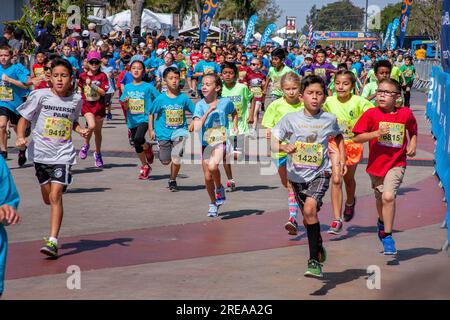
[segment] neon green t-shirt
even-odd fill
[[[370,82],[365,85],[362,93],[361,96],[362,97],[366,99],[371,96],[375,94],[376,94],[376,90],[378,89],[378,82]],[[374,105],[376,101],[376,97],[369,101],[372,102]]]
[[[293,71],[292,69],[286,66],[285,66],[279,71],[277,71],[274,67],[270,67],[268,75],[272,81],[272,85],[271,94],[277,96],[277,97],[281,97],[283,96],[283,92],[281,88],[281,83],[280,81],[282,76],[287,73]]]
[[[300,103],[293,105],[289,104],[283,97],[272,102],[268,107],[264,114],[261,125],[266,128],[271,129],[287,114],[292,112],[296,112],[302,109],[304,105]],[[288,156],[284,152],[276,153],[272,152],[272,157],[277,159],[282,158]]]
[[[234,105],[238,115],[238,124],[239,134],[246,134],[249,132],[248,123],[247,124],[249,113],[249,104],[253,95],[246,85],[241,83],[236,83],[234,87],[230,89],[223,85],[222,90],[222,97],[226,97],[232,101]],[[229,114],[229,129],[232,133],[233,125],[232,116]]]
[[[400,72],[404,74],[404,76],[406,83],[403,83],[403,85],[405,85],[410,83],[413,81],[415,73],[415,69],[414,66],[411,65],[409,66],[404,65],[400,67]]]
[[[390,78],[394,80],[395,80],[400,83],[400,79],[401,73],[400,68],[396,66],[393,66],[391,71]]]
[[[331,113],[335,115],[338,121],[339,126],[343,133],[344,139],[348,141],[352,139],[354,135],[352,132],[354,126],[363,113],[374,106],[371,102],[362,97],[352,94],[351,98],[346,102],[340,102],[337,96],[331,96],[327,98],[323,106],[323,110],[327,112]]]
[[[377,79],[374,72],[374,69],[373,69],[369,70],[369,71],[367,75],[367,78],[370,80],[367,82],[377,82]]]

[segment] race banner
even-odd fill
[[[443,70],[448,73],[450,73],[450,0],[443,0],[442,18],[441,39],[441,59]]]
[[[255,14],[251,16],[248,22],[247,28],[244,41],[244,46],[247,46],[253,35],[253,34],[256,24],[258,18],[259,17]]]
[[[218,6],[219,0],[205,0],[201,17],[200,24],[200,42],[202,45],[205,41],[207,37],[213,18],[216,12],[216,10]]]
[[[400,24],[400,22],[399,18],[395,18],[392,22],[392,26],[390,38],[389,42],[390,44],[389,49],[391,50],[395,50],[397,45],[397,39],[395,34]]]
[[[392,21],[388,26],[386,31],[384,40],[382,45],[382,49],[385,50],[388,42],[390,39],[391,32],[392,26]]]
[[[413,4],[413,0],[403,0],[402,7],[401,6],[400,29],[399,44],[399,48],[403,48],[403,44],[408,24],[410,12]]]
[[[286,19],[286,34],[296,33],[296,17],[291,17],[287,16]]]
[[[277,27],[274,23],[270,23],[265,29],[260,41],[260,47],[261,47],[265,46],[267,42],[270,37],[270,36],[277,28]]]

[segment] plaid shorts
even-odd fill
[[[299,183],[291,181],[290,182],[294,190],[296,200],[303,213],[303,207],[307,197],[310,197],[316,200],[317,204],[317,211],[319,211],[323,203],[322,199],[329,187],[329,182],[331,177],[331,173],[325,170],[312,180],[308,182],[304,183]]]

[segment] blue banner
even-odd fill
[[[442,18],[441,41],[441,60],[444,71],[450,73],[450,0],[443,0]]]
[[[390,39],[391,32],[392,26],[392,22],[388,25],[385,35],[385,37],[383,42],[382,49],[385,50],[389,39]]]
[[[428,97],[426,112],[426,116],[431,122],[431,132],[436,140],[435,165],[436,174],[441,182],[443,187],[447,204],[450,200],[450,95],[447,93],[450,92],[450,74],[445,72],[439,66],[433,66],[431,77],[431,85]],[[448,239],[450,244],[450,206],[448,206],[446,218],[448,229],[449,227]]]
[[[413,0],[403,0],[402,6],[401,8],[401,12],[400,23],[401,21],[400,27],[399,48],[403,48],[403,44],[408,24],[409,17],[412,5],[413,5]]]
[[[395,18],[392,22],[392,26],[389,43],[390,45],[390,50],[395,50],[397,43],[397,39],[395,34],[400,24],[400,22],[399,18]]]
[[[259,17],[255,14],[251,16],[248,22],[247,28],[244,41],[244,46],[247,46],[253,35],[253,30],[254,32],[255,26],[258,18]]]
[[[201,17],[200,24],[200,34],[199,39],[202,45],[205,41],[207,37],[212,21],[217,9],[219,0],[205,0]]]
[[[265,29],[260,41],[260,47],[261,47],[265,46],[267,42],[270,37],[270,36],[277,28],[275,24],[274,23],[270,23]]]

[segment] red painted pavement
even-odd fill
[[[238,218],[224,219],[233,212],[227,213],[221,218],[212,221],[135,230],[129,230],[65,238],[61,238],[60,258],[56,260],[47,260],[38,252],[43,241],[33,241],[10,244],[6,275],[7,280],[45,275],[65,273],[69,265],[78,265],[83,271],[203,257],[286,247],[307,244],[307,239],[303,227],[298,237],[289,237],[283,227],[288,215],[286,210],[269,213],[255,214]],[[445,207],[442,201],[443,191],[437,187],[437,181],[433,176],[415,185],[402,188],[397,201],[397,211],[395,229],[401,231],[441,222],[445,215]],[[373,195],[357,198],[357,213],[351,223],[343,226],[348,231],[339,236],[330,237],[326,232],[322,232],[325,241],[341,239],[358,236],[366,236],[375,233],[376,210]],[[319,217],[325,231],[331,220],[330,204],[325,204]],[[257,209],[259,204],[242,203],[242,209]],[[226,213],[226,203],[219,212]],[[374,247],[379,245],[376,241]],[[200,215],[206,214],[200,211]]]

